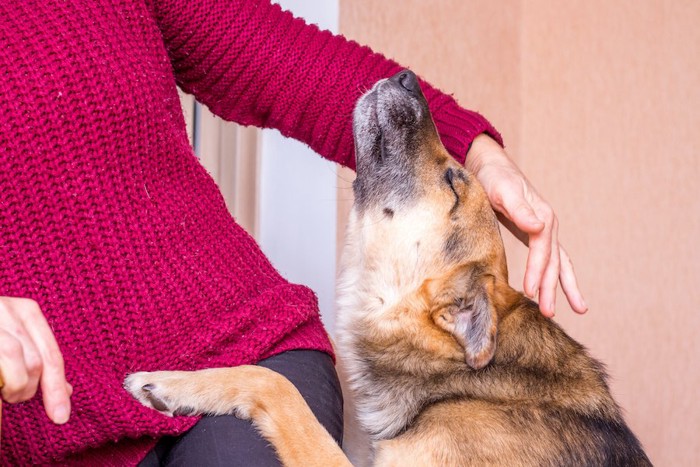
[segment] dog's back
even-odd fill
[[[600,418],[594,419],[574,414],[563,414],[557,411],[531,407],[518,403],[488,403],[481,401],[448,401],[433,404],[421,413],[412,427],[394,439],[378,443],[377,465],[470,466],[494,465],[511,466],[642,466],[651,465],[633,434],[624,424]]]

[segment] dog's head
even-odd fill
[[[385,310],[416,290],[423,298],[422,317],[435,332],[426,338],[442,340],[442,344],[456,348],[471,368],[481,368],[491,360],[495,349],[497,319],[494,302],[498,284],[507,283],[505,256],[496,218],[483,189],[473,176],[450,156],[441,142],[416,77],[411,71],[404,71],[391,78],[380,81],[358,101],[354,113],[357,177],[354,183],[355,204],[349,234],[361,251],[363,274],[374,275],[373,281],[385,282],[376,288],[377,300]],[[435,347],[436,341],[425,346]]]

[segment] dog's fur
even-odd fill
[[[541,315],[536,304],[508,286],[505,257],[497,222],[485,193],[477,181],[449,156],[441,143],[414,74],[406,72],[380,82],[357,103],[354,119],[358,176],[354,184],[355,204],[350,217],[338,291],[338,352],[347,370],[362,426],[373,436],[376,466],[432,465],[437,466],[491,465],[651,465],[611,397],[601,365],[554,323]],[[276,449],[283,464],[291,466],[350,465],[342,452],[313,416],[296,389],[284,378],[268,369],[251,366],[191,372],[138,373],[127,377],[126,387],[138,400],[167,414],[232,413],[251,420]]]

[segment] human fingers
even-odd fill
[[[18,339],[12,334],[0,328],[0,372],[3,382],[2,390],[0,392],[2,399],[10,403],[23,402],[33,397],[36,392],[37,386],[37,380],[31,385],[28,369],[25,363],[22,345]]]
[[[528,240],[528,244],[529,248],[523,285],[525,293],[531,297],[535,297],[542,283],[546,269],[551,260],[553,231],[556,225],[556,217],[551,209],[548,205],[544,204],[538,207],[538,217],[543,220],[544,226],[541,231],[529,235]]]
[[[543,230],[534,234],[524,233],[525,223],[516,224],[515,219],[518,212],[526,212],[524,208],[507,210],[503,206],[515,206],[523,202],[517,199],[501,202],[502,206],[495,206],[498,211],[499,221],[523,243],[529,247],[528,259],[524,282],[524,290],[529,296],[534,298],[539,292],[539,306],[545,316],[553,316],[555,309],[557,282],[561,283],[563,291],[572,310],[580,314],[585,313],[588,308],[579,288],[573,266],[569,256],[559,243],[558,238],[558,219],[550,206],[530,187],[529,193],[532,197],[532,205],[537,207],[530,210],[539,218],[545,220]]]
[[[544,315],[551,317],[554,313],[554,305],[546,306],[550,301],[545,292],[545,296],[546,302],[542,297],[542,288],[539,284],[551,284],[552,279],[548,277],[545,281],[545,276],[550,269],[553,248],[549,249],[550,253],[540,251],[540,247],[537,239],[531,239],[509,219],[502,214],[498,213],[498,219],[511,233],[523,243],[531,248],[528,251],[528,262],[526,268],[526,275],[524,281],[524,288],[529,296],[534,298],[540,290],[539,306]],[[545,286],[545,290],[551,289],[551,286]],[[538,271],[542,271],[541,276],[538,276]],[[544,266],[544,270],[541,266],[537,264]],[[567,277],[567,281],[571,279]],[[542,281],[538,280],[542,277]]]
[[[535,297],[542,281],[545,270],[550,261],[552,246],[552,227],[555,220],[554,212],[548,204],[542,200],[522,174],[513,166],[494,165],[495,171],[484,165],[480,174],[487,190],[487,194],[495,210],[500,213],[499,219],[516,237],[529,247],[528,257],[523,287],[526,294],[531,297]]]
[[[549,261],[546,266],[542,276],[541,284],[539,288],[539,306],[540,310],[544,316],[551,317],[555,315],[556,297],[556,292],[559,279],[560,269],[560,253],[558,241],[558,222],[555,216],[552,224],[551,239],[551,251]]]
[[[539,195],[520,172],[513,170],[510,177],[502,177],[500,183],[493,185],[501,194],[497,197],[502,203],[500,209],[506,217],[510,219],[512,223],[509,227],[511,231],[517,230],[522,233],[515,235],[529,247],[523,286],[525,293],[533,298],[544,289],[545,297],[540,296],[540,308],[545,316],[551,316],[555,313],[553,306],[559,270],[558,243],[558,222],[553,210]]]
[[[1,393],[4,399],[11,403],[24,401],[33,397],[36,392],[42,369],[42,362],[38,350],[22,322],[17,315],[16,302],[8,298],[0,297],[0,328],[2,332],[0,343],[0,368],[4,377],[4,386]]]
[[[23,304],[23,311],[20,315],[22,321],[30,336],[35,343],[41,359],[43,366],[40,382],[45,410],[50,419],[57,424],[62,424],[68,421],[71,409],[69,386],[65,378],[64,361],[54,335],[37,303],[31,300],[21,299],[26,300]]]
[[[573,266],[572,262],[564,248],[560,244],[559,248],[561,263],[559,278],[564,293],[570,305],[575,312],[582,314],[588,310],[588,307],[579,288]]]
[[[532,189],[527,187],[526,182],[516,177],[502,177],[491,186],[488,194],[493,207],[497,210],[499,219],[504,226],[529,248],[523,287],[526,294],[532,298],[536,296],[543,278],[546,268],[550,261],[552,246],[552,228],[556,218],[551,208],[536,195]],[[537,206],[538,213],[533,205]]]
[[[3,376],[4,386],[1,393],[4,400],[13,403],[27,400],[34,396],[38,385],[41,385],[45,408],[48,416],[56,423],[66,423],[70,410],[70,389],[65,379],[62,356],[52,332],[37,303],[28,299],[9,297],[0,297],[0,370]]]
[[[512,223],[510,229],[529,248],[523,285],[525,293],[533,299],[541,291],[544,285],[545,297],[540,296],[540,308],[545,316],[553,316],[555,295],[552,289],[556,290],[559,269],[558,244],[557,230],[558,222],[553,210],[547,203],[543,201],[523,177],[510,183],[512,185],[503,189],[503,213]]]

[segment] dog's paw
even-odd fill
[[[187,394],[184,388],[187,383],[187,376],[186,372],[164,371],[156,372],[139,372],[128,375],[124,382],[124,388],[134,397],[145,406],[156,410],[168,416],[189,415],[194,415],[198,412],[186,402]]]

